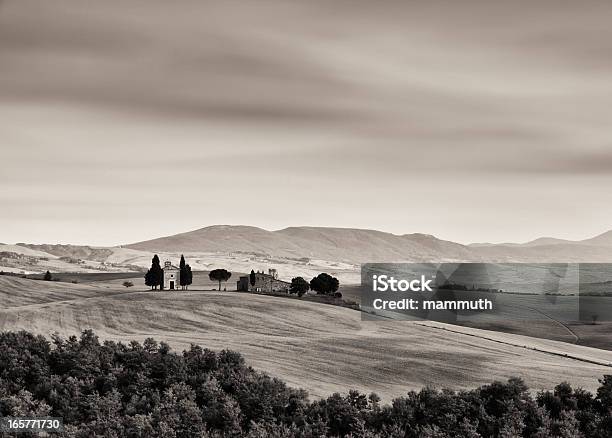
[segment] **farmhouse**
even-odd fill
[[[171,290],[177,289],[180,284],[180,269],[177,267],[172,265],[171,261],[166,261],[163,270],[163,288]]]
[[[251,284],[250,279],[250,275],[240,277],[237,283],[237,291],[262,292],[289,292],[290,283],[278,279],[278,275],[276,269],[269,269],[267,275],[263,271],[254,273],[255,280],[254,285]]]

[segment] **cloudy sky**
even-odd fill
[[[510,1],[387,2],[324,0],[230,1],[66,1],[0,0],[0,242],[84,243],[113,246],[216,224],[246,224],[271,229],[302,225],[372,228],[398,233],[422,232],[465,243],[476,241],[524,241],[545,235],[581,240],[612,228],[612,2]]]

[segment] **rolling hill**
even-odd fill
[[[165,341],[175,348],[183,349],[194,343],[218,350],[228,348],[241,352],[252,366],[282,378],[292,385],[306,388],[314,398],[355,387],[364,392],[376,391],[386,400],[424,386],[467,388],[512,376],[521,376],[532,389],[550,388],[562,380],[592,390],[596,388],[598,378],[611,371],[612,352],[554,341],[430,322],[423,323],[384,321],[362,321],[360,313],[349,309],[293,299],[248,294],[192,291],[187,292],[163,293],[126,290],[114,282],[107,284],[99,281],[76,285],[29,280],[6,277],[0,287],[12,299],[0,301],[0,330],[24,329],[47,335],[57,332],[64,336],[78,333],[85,328],[93,328],[101,338],[125,341],[150,337]]]
[[[293,227],[272,231],[250,226],[216,225],[192,231],[117,247],[96,247],[83,245],[31,244],[0,245],[0,270],[22,274],[46,272],[121,272],[146,270],[154,253],[166,260],[177,262],[181,254],[185,254],[194,270],[208,270],[218,267],[225,267],[235,271],[248,272],[252,269],[276,268],[283,279],[289,279],[295,276],[311,277],[322,271],[334,274],[344,283],[359,283],[360,263],[377,262],[522,262],[536,263],[551,262],[566,263],[589,262],[612,262],[612,231],[581,241],[571,241],[546,237],[523,243],[507,243],[499,244],[483,243],[464,245],[419,233],[399,235],[374,230],[316,227]]]
[[[578,243],[600,246],[612,247],[612,230],[606,232],[592,238],[581,241]]]
[[[305,257],[359,264],[366,262],[435,261],[542,262],[612,262],[612,231],[581,241],[571,241],[549,238],[543,238],[522,244],[482,244],[464,245],[439,239],[427,234],[412,234],[398,235],[373,230],[315,227],[292,227],[276,231],[269,231],[254,227],[217,225],[175,235],[127,245],[128,248],[152,252],[178,252],[182,251],[209,252],[250,253],[297,259]]]
[[[379,231],[358,229],[314,227],[291,227],[276,231],[269,231],[254,227],[219,225],[204,228],[189,232],[128,245],[128,248],[153,252],[199,251],[204,252],[239,252],[260,254],[299,259],[304,257],[355,263],[370,261],[392,261],[441,259],[446,260],[465,260],[473,257],[472,250],[464,245],[438,239],[434,236],[419,234],[396,235]]]

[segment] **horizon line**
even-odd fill
[[[219,227],[237,228],[238,227],[251,228],[273,233],[295,228],[310,229],[322,229],[353,230],[360,231],[375,232],[392,235],[398,237],[417,235],[429,236],[437,239],[462,245],[468,247],[472,245],[524,245],[542,239],[552,239],[564,241],[571,243],[579,243],[586,240],[596,238],[612,231],[612,228],[597,234],[586,237],[582,239],[570,239],[551,236],[541,236],[521,242],[503,241],[473,241],[468,243],[442,238],[435,234],[419,232],[404,233],[400,234],[373,228],[329,226],[293,225],[277,229],[269,229],[253,225],[237,224],[214,224],[172,234],[165,235],[129,243],[120,243],[112,245],[94,245],[85,243],[53,242],[37,242],[17,241],[13,243],[8,243],[0,242],[0,244],[7,245],[54,245],[77,246],[86,246],[94,248],[110,248],[125,247],[136,244],[190,233],[210,228]]]

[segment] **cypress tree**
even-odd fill
[[[185,259],[183,255],[181,255],[180,263],[179,266],[180,270],[179,277],[179,282],[182,289],[184,290],[188,283],[187,282],[187,275],[188,277],[186,266]]]
[[[148,269],[144,277],[145,279],[145,285],[149,286],[152,290],[153,286],[153,282],[152,278],[151,269]]]
[[[186,267],[186,287],[187,287],[192,284],[192,271],[190,265],[187,264]]]
[[[151,272],[151,284],[155,291],[159,285],[161,291],[163,288],[163,271],[160,265],[159,258],[156,253],[152,259],[152,265],[150,270]]]

